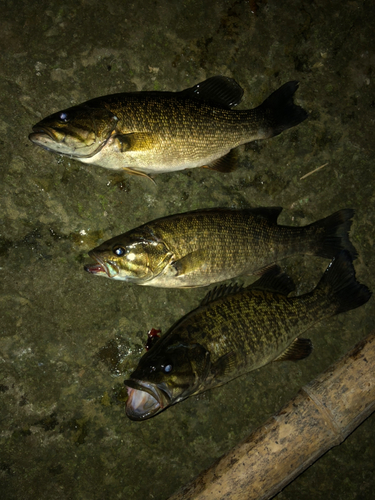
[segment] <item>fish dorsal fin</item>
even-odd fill
[[[242,98],[244,91],[234,79],[222,76],[214,76],[198,84],[191,88],[183,90],[180,94],[184,96],[201,100],[223,108],[230,108],[239,104]]]
[[[288,360],[292,361],[296,361],[304,359],[310,355],[313,349],[313,345],[310,339],[296,338],[290,346],[280,355],[273,361],[284,361]]]
[[[206,296],[201,300],[200,306],[203,306],[221,298],[237,293],[243,289],[243,285],[241,284],[234,283],[227,285],[221,285],[217,286],[208,292]]]
[[[271,266],[267,267],[263,275],[256,281],[247,287],[247,289],[255,289],[278,293],[286,296],[295,290],[295,285],[291,277],[282,271],[280,267],[276,265]]]
[[[280,214],[283,209],[282,207],[256,207],[258,208],[254,208],[248,209],[252,214],[258,216],[262,217],[266,219],[270,222],[273,223],[277,223],[277,220]]]
[[[204,166],[206,168],[220,172],[226,173],[227,172],[231,172],[235,170],[237,165],[237,154],[235,150],[231,150],[230,152],[223,156],[219,158]]]

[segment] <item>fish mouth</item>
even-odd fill
[[[106,269],[100,264],[87,264],[84,266],[84,270],[89,273],[92,274],[96,275],[100,275],[104,276],[109,277],[107,271],[106,273]]]
[[[119,274],[119,269],[117,265],[113,262],[104,261],[99,255],[92,251],[90,251],[89,256],[95,260],[96,260],[96,264],[87,264],[83,267],[85,271],[95,275],[104,276],[109,278],[113,278]]]
[[[136,421],[140,421],[148,419],[154,416],[166,408],[171,405],[172,398],[167,386],[165,384],[161,384],[163,387],[158,386],[154,384],[139,380],[132,379],[124,380],[124,383],[127,387],[129,397],[126,404],[126,413],[129,419]]]
[[[65,136],[59,139],[54,130],[48,128],[44,128],[33,126],[33,133],[29,134],[29,140],[35,144],[49,151],[55,151],[51,147],[52,143],[54,145],[64,142]]]
[[[57,131],[51,127],[42,127],[35,125],[37,126],[33,126],[33,133],[29,134],[29,140],[40,147],[48,151],[70,157],[71,158],[90,158],[97,154],[105,145],[108,141],[109,137],[104,141],[98,141],[96,148],[86,154],[82,154],[82,150],[88,149],[95,145],[96,140],[92,145],[80,145],[80,141],[75,141],[71,144],[68,144],[68,141],[71,142],[71,135]]]
[[[54,129],[46,127],[34,126],[32,127],[34,132],[28,136],[32,139],[31,137],[37,135],[45,135],[49,136],[52,140],[56,141],[58,140],[55,133],[54,134]]]

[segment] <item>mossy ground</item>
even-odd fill
[[[0,490],[2,500],[51,500],[120,498],[134,500],[165,499],[275,412],[303,386],[342,355],[374,328],[374,299],[361,308],[322,322],[310,331],[315,349],[309,358],[296,364],[275,364],[171,408],[150,421],[139,423],[128,421],[124,411],[125,390],[122,382],[142,354],[147,330],[153,327],[165,331],[173,322],[198,304],[206,290],[164,290],[138,287],[96,278],[83,272],[88,250],[103,240],[154,218],[198,208],[221,206],[283,206],[280,223],[304,225],[348,206],[357,210],[350,236],[360,255],[355,263],[358,279],[375,291],[374,227],[375,223],[374,125],[375,11],[372,1],[339,0],[238,1],[234,0],[169,2],[165,0],[139,2],[80,0],[26,2],[7,0],[0,21],[1,72],[0,77],[0,189],[1,201],[0,224],[1,321],[0,328]],[[301,81],[296,99],[310,114],[309,120],[278,137],[241,148],[239,166],[231,175],[199,170],[159,175],[155,185],[145,179],[115,174],[98,167],[91,167],[42,151],[27,140],[33,124],[50,113],[99,95],[134,90],[181,90],[217,73],[235,78],[245,90],[242,108],[254,107],[281,84],[292,79]],[[280,499],[350,500],[374,498],[375,422],[373,415],[341,445],[326,455],[278,495]],[[298,257],[282,263],[302,292],[312,288],[328,263],[320,259]],[[305,174],[326,163],[325,167],[301,181]]]

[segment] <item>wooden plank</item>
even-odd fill
[[[222,457],[190,483],[173,495],[169,500],[244,500],[266,500],[271,498],[327,451],[340,443],[375,410],[375,330],[342,358],[310,383],[300,390],[296,397],[239,444]]]

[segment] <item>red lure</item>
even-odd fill
[[[162,331],[152,328],[152,329],[148,331],[147,335],[148,335],[147,341],[145,347],[147,351],[151,349],[151,348],[157,341],[160,337],[158,334]]]

